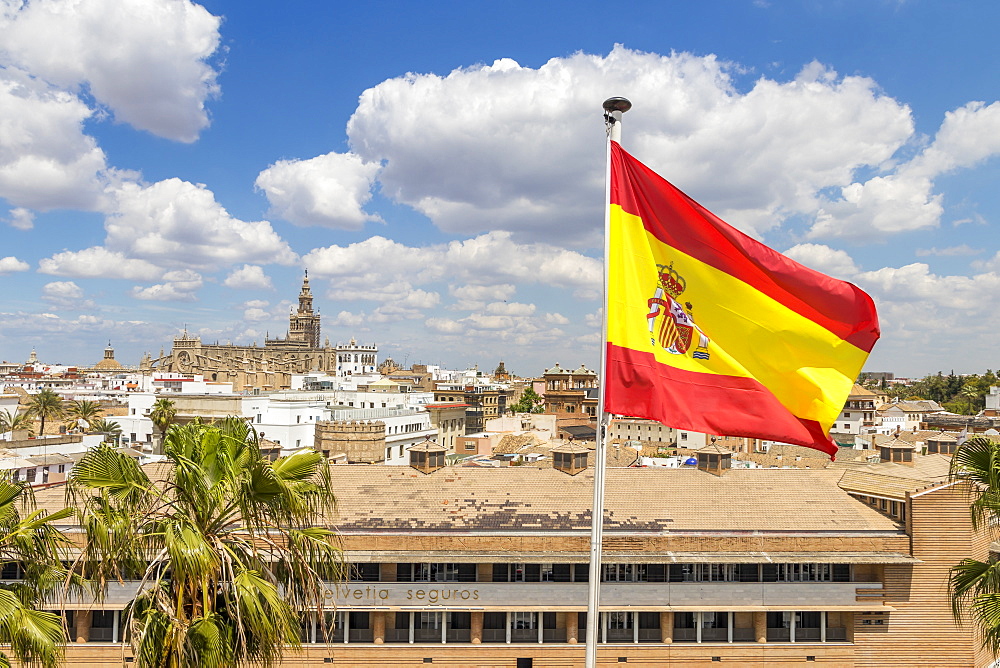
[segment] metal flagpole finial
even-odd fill
[[[613,140],[620,141],[620,129],[618,126],[622,118],[622,114],[630,110],[633,104],[626,98],[622,97],[611,97],[604,101],[603,105],[605,122],[608,135]]]

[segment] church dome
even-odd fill
[[[114,359],[114,350],[110,344],[104,349],[104,357],[94,367],[95,369],[102,370],[119,370],[123,368],[121,364]]]

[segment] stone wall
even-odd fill
[[[328,457],[341,453],[346,454],[349,463],[375,463],[384,461],[386,444],[385,425],[383,421],[317,421],[315,431],[314,448]]]

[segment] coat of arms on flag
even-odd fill
[[[647,316],[649,330],[652,344],[660,346],[671,354],[684,355],[690,350],[696,333],[698,337],[698,345],[691,357],[708,361],[710,357],[708,350],[709,339],[694,322],[691,312],[693,308],[689,302],[682,305],[677,299],[686,289],[686,281],[673,267],[672,262],[669,266],[657,264],[658,283],[653,297],[648,300],[649,310]]]

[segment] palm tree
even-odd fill
[[[176,416],[176,409],[173,401],[166,398],[160,398],[155,401],[150,410],[149,416],[154,425],[160,430],[162,436],[164,435]]]
[[[39,436],[44,436],[45,432],[45,423],[47,419],[52,418],[57,419],[62,416],[64,411],[61,399],[57,394],[50,389],[42,389],[39,393],[31,396],[28,405],[28,414],[39,418],[41,423],[39,431]]]
[[[951,569],[950,581],[953,613],[959,624],[971,617],[981,632],[984,647],[988,647],[995,654],[1000,653],[1000,562],[991,558],[985,562],[967,557]],[[970,514],[973,528],[977,530],[992,527],[1000,517],[1000,444],[986,437],[972,437],[954,453],[950,473],[951,480],[967,481],[971,497]]]
[[[971,383],[964,385],[958,395],[965,400],[968,407],[967,412],[969,414],[974,414],[980,394],[979,390]]]
[[[72,400],[66,408],[65,412],[70,421],[67,426],[74,428],[79,427],[81,421],[85,423],[88,429],[92,428],[93,422],[100,418],[104,409],[100,406],[99,402],[86,400]]]
[[[159,478],[152,479],[135,461],[104,444],[87,453],[71,473],[70,494],[81,505],[81,523],[87,536],[79,558],[98,587],[120,579],[141,581],[141,591],[122,613],[137,668],[210,668],[250,665],[268,667],[279,663],[286,647],[300,646],[300,610],[323,610],[324,583],[339,581],[344,570],[335,532],[326,525],[325,515],[332,510],[334,501],[327,462],[316,451],[302,451],[271,463],[261,456],[256,432],[243,419],[231,417],[215,424],[175,425],[167,431],[163,445],[168,467],[158,468]]]
[[[118,439],[122,432],[122,429],[119,423],[114,421],[103,418],[95,418],[90,424],[90,429],[92,432],[101,433],[111,437],[110,441],[117,443]]]
[[[7,432],[26,431],[32,436],[32,430],[33,424],[29,415],[21,413],[5,411],[0,414],[0,435]]]
[[[33,497],[29,486],[3,475],[0,479],[0,567],[16,563],[24,578],[0,585],[0,641],[22,665],[38,664],[46,668],[53,668],[60,664],[62,647],[65,640],[61,616],[36,609],[44,600],[51,599],[66,577],[60,558],[65,556],[68,540],[51,523],[72,516],[72,509],[65,508],[53,513],[32,509]],[[10,667],[10,657],[0,650],[0,666]]]

